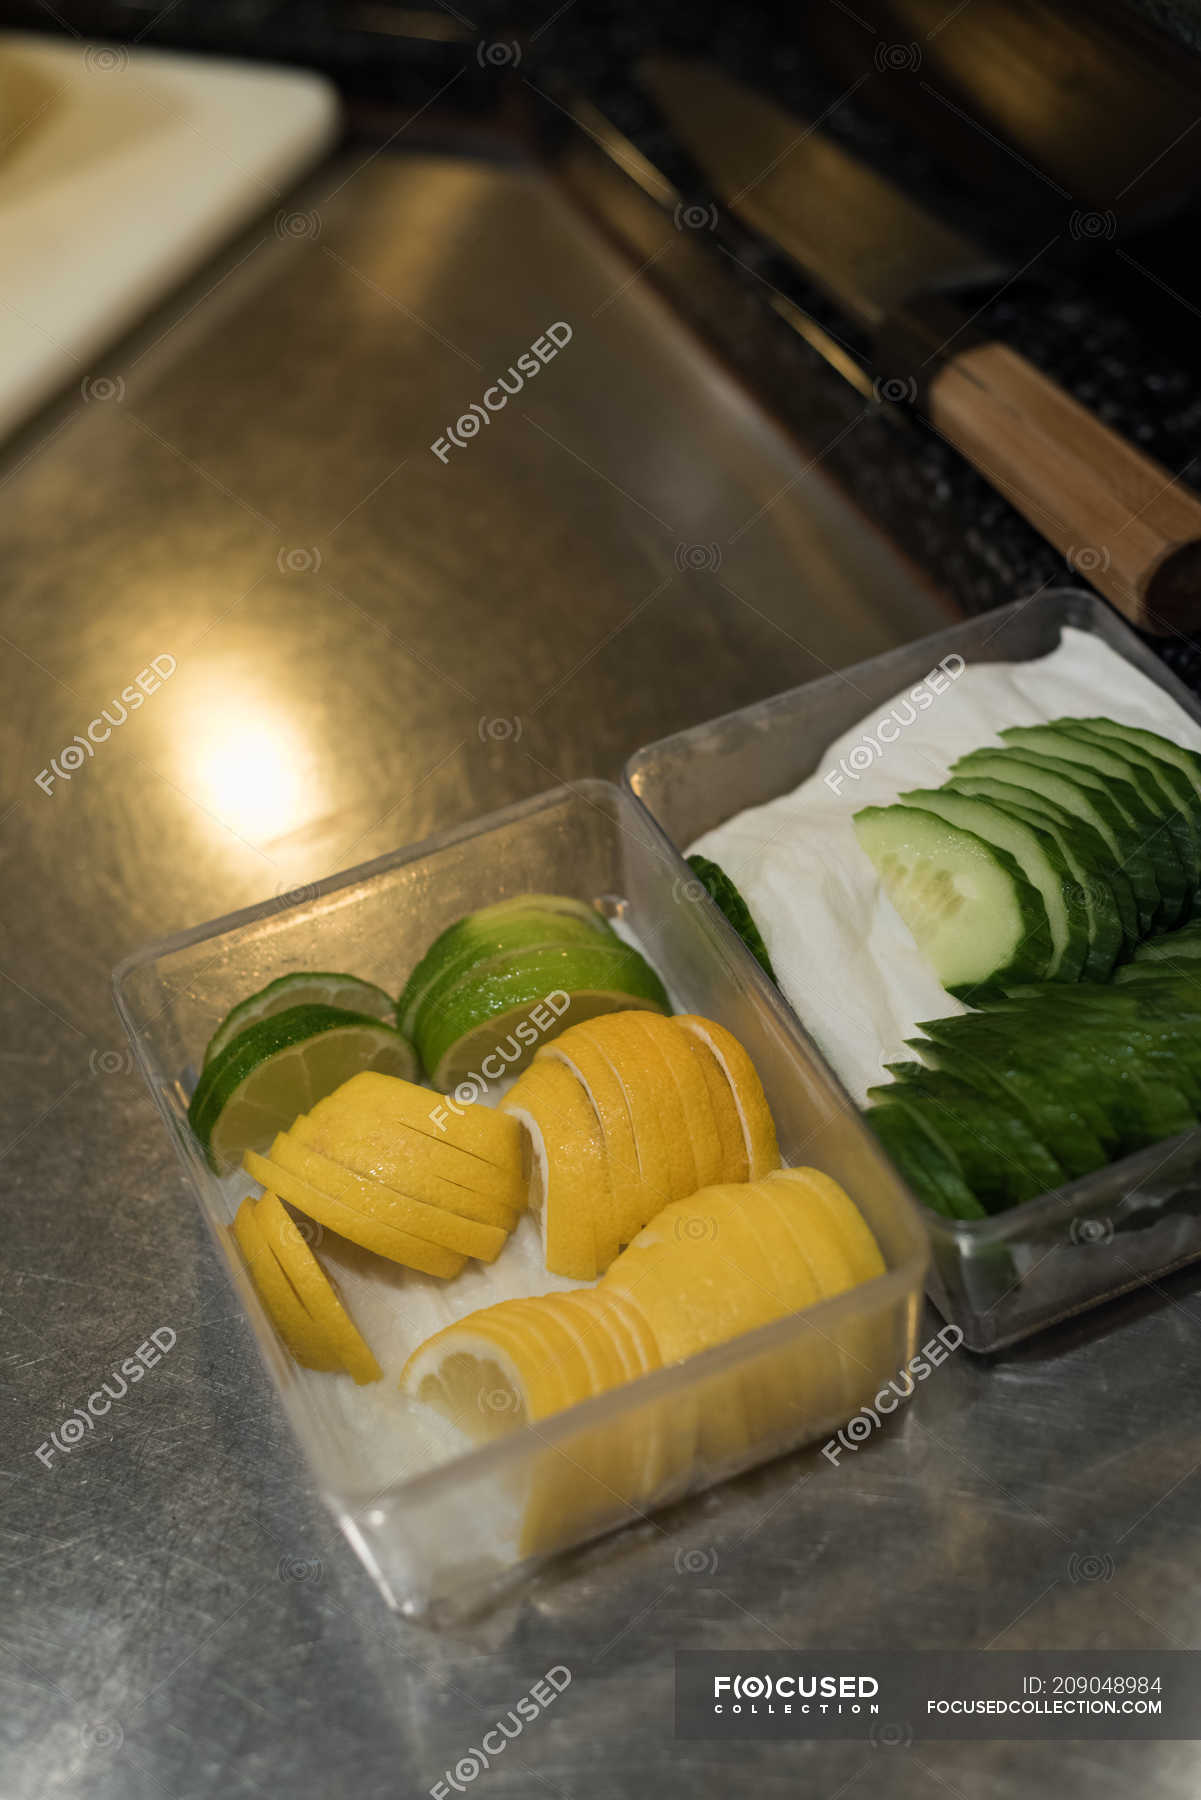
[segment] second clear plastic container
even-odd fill
[[[708,830],[736,814],[790,791],[812,773],[832,741],[954,653],[969,662],[1026,662],[1054,651],[1066,624],[1094,634],[1171,695],[1192,720],[1201,722],[1197,700],[1101,599],[1081,590],[1058,590],[1022,600],[648,746],[627,763],[626,782],[682,852]],[[929,1292],[941,1312],[962,1329],[968,1346],[981,1352],[997,1349],[1201,1256],[1201,1131],[1194,1131],[1121,1160],[1014,1209],[980,1221],[953,1221],[922,1207],[933,1250]]]
[[[707,903],[699,903],[688,871],[636,801],[610,784],[587,780],[324,882],[296,905],[270,903],[199,928],[130,957],[114,975],[118,1009],[215,1241],[253,1326],[259,1350],[330,1507],[389,1602],[413,1614],[459,1608],[546,1557],[801,1443],[827,1437],[902,1369],[914,1352],[928,1247],[912,1200],[793,1016]],[[434,1460],[395,1399],[395,1369],[379,1416],[369,1424],[348,1378],[308,1373],[284,1354],[232,1243],[229,1224],[248,1181],[213,1175],[187,1125],[186,1101],[212,1027],[236,1001],[291,969],[350,970],[395,992],[438,931],[466,911],[527,891],[560,892],[598,903],[621,916],[659,971],[676,1007],[716,1019],[746,1046],[765,1084],[785,1163],[816,1165],[838,1180],[861,1207],[883,1252],[887,1272],[869,1283],[465,1454]],[[406,1276],[391,1271],[400,1304]]]

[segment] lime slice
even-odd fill
[[[517,1073],[541,1043],[571,1025],[599,1014],[641,1006],[667,1011],[667,995],[658,977],[637,951],[621,944],[574,944],[520,951],[493,958],[461,978],[444,997],[433,1015],[424,1015],[418,1042],[422,1060],[436,1087],[448,1093],[472,1076],[483,1082],[495,1079],[482,1065],[492,1054],[502,1059],[505,1073]],[[569,995],[569,1003],[558,1012],[545,1004],[550,996]]]
[[[327,1006],[299,1006],[259,1021],[239,1034],[204,1068],[189,1107],[189,1121],[216,1173],[235,1167],[246,1149],[266,1150],[278,1132],[356,1073],[370,1068],[411,1080],[417,1064],[411,1044],[396,1029],[370,1017]]]
[[[298,1006],[319,1005],[338,1007],[357,1014],[377,1017],[391,1024],[394,1019],[394,1001],[380,988],[349,974],[299,971],[281,976],[234,1007],[217,1028],[204,1052],[205,1067],[243,1030],[262,1019]]]
[[[617,941],[606,921],[591,906],[566,896],[525,895],[488,907],[459,919],[439,935],[414,969],[396,1007],[396,1018],[402,1030],[415,1037],[418,1016],[435,986],[442,987],[477,963],[503,950],[540,943],[564,942],[597,936],[606,941]]]

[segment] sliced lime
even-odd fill
[[[619,943],[596,945],[573,943],[550,948],[527,949],[496,957],[460,978],[434,1011],[423,1014],[420,1052],[435,1086],[446,1093],[472,1076],[485,1082],[499,1078],[481,1065],[494,1052],[511,1075],[527,1063],[539,1045],[567,1027],[599,1013],[642,1007],[668,1011],[668,999],[660,979],[636,950]],[[568,996],[568,1005],[556,998],[560,993]]]
[[[297,1118],[355,1074],[370,1069],[412,1080],[416,1074],[416,1054],[402,1033],[372,1017],[322,1005],[298,1006],[259,1021],[239,1034],[204,1068],[189,1106],[189,1121],[212,1167],[220,1174],[237,1165],[245,1150],[269,1148],[277,1132],[289,1129]]]
[[[384,990],[353,975],[334,973],[300,971],[281,976],[234,1007],[218,1027],[206,1048],[204,1062],[206,1066],[243,1030],[262,1019],[299,1006],[316,1005],[330,1006],[392,1022],[394,1017],[394,1002]]]
[[[441,986],[452,970],[458,973],[507,947],[599,937],[608,942],[617,941],[606,920],[589,905],[568,896],[529,894],[504,901],[460,918],[439,935],[413,971],[397,1005],[396,1016],[402,1031],[415,1036],[419,1012],[435,985]]]

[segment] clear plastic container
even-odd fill
[[[328,1503],[389,1602],[412,1614],[471,1604],[554,1551],[590,1538],[803,1442],[826,1437],[902,1369],[914,1352],[928,1250],[920,1222],[906,1190],[787,1007],[707,902],[699,902],[689,872],[638,803],[612,784],[586,780],[323,882],[292,904],[267,903],[145,949],[123,963],[114,976],[117,1005],[139,1061],[255,1332],[259,1349]],[[346,1378],[300,1371],[285,1354],[241,1266],[227,1226],[247,1181],[213,1176],[187,1126],[186,1103],[208,1035],[230,1006],[277,975],[299,968],[347,969],[397,992],[417,958],[446,923],[480,905],[529,890],[571,893],[620,914],[659,970],[676,1005],[722,1022],[744,1043],[761,1075],[775,1117],[784,1161],[821,1167],[859,1203],[883,1251],[887,1272],[867,1284],[488,1445],[432,1467],[417,1444],[381,1482],[379,1449],[336,1401]]]
[[[681,850],[728,817],[791,790],[812,773],[832,741],[954,652],[970,663],[1031,661],[1055,650],[1065,624],[1094,633],[1172,696],[1192,719],[1201,721],[1201,710],[1194,697],[1101,599],[1083,591],[1067,589],[1044,593],[965,621],[842,671],[652,744],[627,763],[626,783]],[[1201,1131],[1193,1131],[1108,1166],[1005,1213],[978,1222],[951,1221],[921,1206],[933,1249],[928,1293],[944,1316],[962,1329],[968,1346],[981,1352],[998,1349],[1201,1256]],[[731,954],[738,939],[725,927]]]

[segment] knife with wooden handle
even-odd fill
[[[1169,471],[1140,452],[1008,346],[982,336],[951,298],[955,291],[1001,277],[1006,271],[978,247],[931,216],[883,177],[806,123],[709,64],[655,57],[640,66],[641,79],[727,209],[771,242],[872,334],[878,373],[921,407],[929,420],[1077,569],[1135,624],[1154,633],[1201,624],[1201,501]]]

